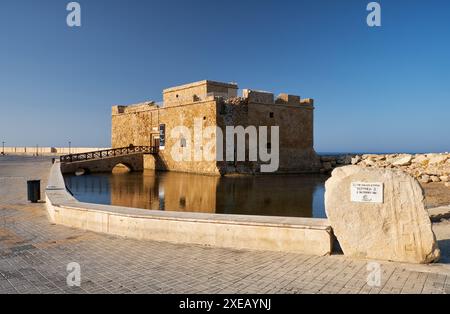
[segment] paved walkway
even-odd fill
[[[45,204],[27,204],[25,197],[25,180],[33,178],[45,179],[51,163],[46,159],[0,157],[0,293],[450,293],[450,272],[446,266],[418,266],[381,263],[381,283],[379,287],[369,287],[367,279],[369,275],[368,262],[348,259],[341,256],[321,257],[282,253],[242,251],[196,246],[133,240],[87,232],[50,224],[46,216]],[[67,264],[77,262],[81,268],[81,287],[68,287],[66,279],[68,274]]]

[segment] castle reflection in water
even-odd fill
[[[177,211],[230,214],[325,218],[324,201],[324,184],[326,177],[313,175],[265,176],[219,177],[170,172],[162,172],[146,171],[142,173],[100,174],[81,176],[65,176],[67,186],[77,199],[83,202],[141,208],[153,210]]]

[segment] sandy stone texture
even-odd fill
[[[402,171],[386,169],[377,169],[363,168],[356,166],[349,166],[335,169],[332,176],[326,183],[325,203],[327,215],[345,255],[353,257],[414,263],[430,263],[438,260],[440,256],[430,219],[424,205],[424,193],[418,181]],[[383,183],[384,191],[384,203],[357,203],[351,201],[351,182]]]

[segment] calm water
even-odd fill
[[[65,176],[66,184],[78,200],[85,202],[141,208],[155,210],[197,212],[231,214],[325,218],[324,203],[324,182],[328,179],[324,176],[313,175],[240,177],[228,177],[224,178],[180,173],[146,171],[142,173],[106,174],[95,174],[77,177],[73,176]]]

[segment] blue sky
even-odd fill
[[[162,88],[204,79],[238,82],[240,87],[292,93],[316,100],[315,125],[315,148],[319,152],[354,151],[380,152],[401,151],[450,151],[450,2],[444,0],[424,1],[412,0],[379,1],[382,8],[382,28],[369,28],[366,23],[368,0],[306,0],[302,1],[236,0],[219,1],[203,0],[177,1],[111,0],[79,1],[82,9],[82,28],[69,28],[66,24],[68,0],[1,0],[0,8],[0,139],[11,145],[61,146],[71,140],[74,146],[110,146],[110,114],[112,105],[138,102],[150,99],[160,100]]]

